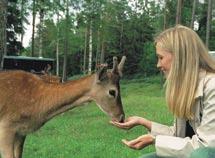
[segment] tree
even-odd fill
[[[7,55],[19,55],[19,53],[23,48],[20,41],[18,40],[17,36],[21,35],[22,31],[21,24],[21,18],[20,9],[19,11],[17,0],[8,0],[7,15],[6,35],[7,47]]]
[[[60,12],[64,12],[63,0],[54,0],[53,2],[49,1],[45,1],[45,4],[44,2],[46,9],[46,14],[49,18],[47,19],[53,19],[53,15],[54,17],[56,14],[57,18],[56,25],[54,25],[54,21],[51,26],[51,27],[53,30],[48,33],[48,34],[52,34],[52,36],[49,40],[51,41],[47,42],[51,48],[53,46],[53,51],[56,52],[55,56],[56,62],[56,75],[59,76],[60,74],[60,57],[59,59],[60,53],[60,40],[61,42],[62,38],[60,38],[60,19],[64,18],[63,17],[60,13]],[[45,32],[46,32],[51,29],[49,29],[45,31],[45,26],[43,26],[43,30],[42,35],[45,37],[44,40],[47,39],[47,35]],[[46,49],[44,48],[43,47],[44,54],[45,56],[45,53]],[[44,42],[41,43],[44,45]],[[52,50],[48,50],[51,51],[52,51]],[[49,26],[48,28],[50,28]]]
[[[84,50],[83,63],[83,72],[85,75],[87,71],[86,68],[86,64],[87,60],[86,62],[87,58],[87,53],[88,49],[87,49],[89,45],[88,46],[88,41],[89,27],[86,27],[85,32],[85,39]]]
[[[207,17],[207,22],[206,29],[207,27],[206,32],[206,42],[205,42],[207,47],[209,48],[209,43],[210,33],[211,23],[212,9],[212,0],[208,0],[208,4]]]
[[[93,42],[92,44],[92,22],[90,19],[90,23],[89,26],[90,24],[89,29],[89,56],[88,60],[89,58],[88,67],[88,74],[91,74],[92,72],[92,52],[93,54],[92,46]]]
[[[32,17],[32,44],[31,48],[32,46],[31,56],[35,56],[35,46],[34,48],[35,42],[35,27],[36,13],[36,0],[33,0],[33,4],[32,15],[33,19]]]
[[[176,20],[176,24],[180,24],[181,22],[181,16],[182,4],[182,0],[178,0],[177,7]]]
[[[56,44],[56,75],[59,76],[59,25],[58,27],[59,19],[59,14],[57,14],[57,31]]]
[[[43,29],[44,21],[45,7],[44,0],[40,0],[39,3],[39,17],[40,21],[39,28],[39,57],[42,57],[43,55]]]
[[[56,25],[57,29],[56,38],[55,37],[56,41],[55,39],[56,45],[56,75],[59,76],[60,65],[59,62],[59,47],[60,43],[59,45],[60,39],[60,29],[59,25],[60,19],[60,11],[64,10],[64,9],[61,4],[61,1],[57,0],[55,0],[53,5],[54,7],[53,6],[53,11],[57,16],[57,20]]]
[[[167,16],[166,9],[167,11],[166,4],[167,3],[166,0],[164,0],[164,7],[163,11],[164,9],[163,14],[163,30],[165,30],[167,26]]]
[[[3,67],[3,58],[6,53],[7,49],[6,40],[6,26],[7,20],[6,16],[7,10],[7,0],[4,0],[0,1],[0,20],[1,18],[0,23],[0,71]]]
[[[69,7],[68,0],[66,0],[66,19],[65,38],[64,43],[65,41],[64,52],[64,56],[63,69],[63,73],[62,80],[65,81],[66,81],[67,77],[67,62],[68,46],[68,41],[69,25]]]
[[[192,14],[191,20],[190,27],[191,28],[193,29],[194,25],[195,15],[196,10],[196,6],[197,0],[193,0]]]
[[[23,45],[23,40],[26,28],[25,28],[24,24],[29,24],[29,22],[27,18],[27,16],[30,14],[28,13],[29,9],[28,11],[29,4],[27,0],[18,0],[18,4],[20,7],[20,14],[21,26],[22,30],[21,35],[21,45]]]

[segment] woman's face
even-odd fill
[[[157,67],[158,68],[163,72],[166,78],[167,78],[168,75],[171,67],[171,65],[173,58],[173,54],[157,46],[156,47],[156,54],[158,58]]]

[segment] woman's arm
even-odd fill
[[[151,121],[148,120],[142,117],[136,116],[132,116],[130,117],[129,117],[122,123],[114,121],[111,121],[110,123],[120,128],[125,129],[129,129],[134,127],[138,125],[142,125],[148,129],[150,132],[151,130]]]

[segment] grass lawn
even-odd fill
[[[153,146],[148,147],[142,150],[135,150],[128,148],[121,143],[121,139],[133,139],[148,132],[142,127],[136,127],[127,131],[114,127],[109,124],[109,118],[103,113],[100,110],[93,102],[92,104],[81,106],[58,116],[47,123],[41,129],[27,137],[25,144],[23,157],[26,158],[137,158],[144,153],[147,153],[155,150]],[[145,117],[154,121],[171,125],[173,119],[171,114],[167,112],[167,108],[165,104],[164,93],[159,81],[159,77],[153,77],[153,78],[130,80],[123,80],[121,83],[122,100],[126,116],[136,115]]]

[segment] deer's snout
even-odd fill
[[[119,120],[120,123],[123,123],[125,118],[125,115],[123,114],[121,114]]]
[[[125,119],[125,117],[124,113],[119,115],[118,116],[112,117],[112,121],[117,122],[123,123]]]

